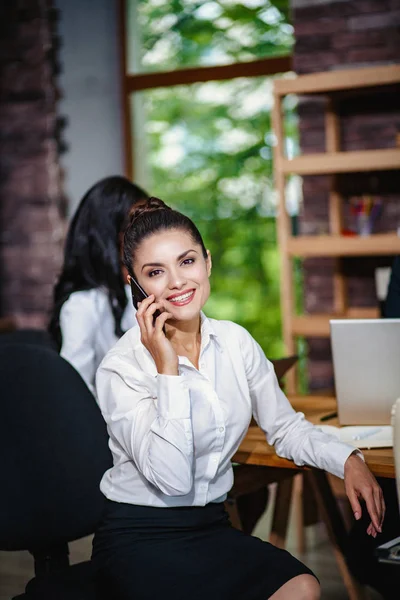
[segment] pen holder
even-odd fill
[[[367,236],[371,234],[373,230],[373,222],[369,215],[361,213],[356,215],[355,216],[355,227],[356,233],[360,236]]]
[[[379,198],[373,198],[369,196],[363,196],[360,198],[350,198],[350,207],[353,224],[353,231],[360,236],[369,236],[375,229],[375,225],[381,214],[382,210],[382,200]]]

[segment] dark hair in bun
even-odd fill
[[[201,246],[204,258],[207,258],[207,252],[201,235],[195,224],[186,216],[179,212],[172,209],[161,200],[155,197],[150,197],[146,202],[142,202],[132,208],[130,215],[130,221],[124,235],[124,245],[123,262],[130,275],[134,277],[132,265],[133,259],[135,252],[144,239],[158,232],[168,230],[180,230],[190,234],[194,242]]]

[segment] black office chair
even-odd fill
[[[34,329],[17,329],[9,331],[0,331],[0,344],[18,343],[21,344],[31,344],[49,347],[56,351],[57,349],[55,342],[46,330]]]
[[[104,472],[112,463],[106,427],[94,398],[79,375],[72,366],[51,349],[33,344],[0,344],[1,433],[0,438],[0,455],[2,459],[2,490],[0,496],[0,549],[8,551],[29,550],[35,558],[35,576],[28,584],[20,600],[98,600],[90,561],[70,566],[68,559],[68,543],[93,533],[104,509],[105,500],[99,489],[99,482]]]

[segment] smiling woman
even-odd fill
[[[151,197],[146,206],[136,210],[130,225],[125,234],[124,243],[124,260],[131,278],[138,282],[148,295],[152,295],[156,300],[157,309],[166,312],[170,315],[165,327],[168,328],[170,322],[185,321],[187,327],[190,320],[194,318],[198,327],[198,314],[206,302],[210,292],[209,277],[211,270],[211,258],[203,243],[199,232],[193,223],[182,214],[169,209],[162,201]],[[157,246],[154,243],[154,236],[160,232],[164,233],[158,240]]]
[[[299,465],[307,464],[325,469],[346,480],[346,486],[355,514],[361,511],[357,495],[366,499],[371,521],[367,531],[373,535],[380,530],[384,509],[380,488],[353,446],[344,444],[305,421],[303,414],[295,412],[280,388],[273,367],[251,335],[236,323],[206,318],[202,310],[210,294],[211,257],[196,226],[188,217],[166,206],[161,200],[152,197],[146,204],[133,209],[132,221],[124,235],[124,263],[131,278],[135,278],[149,295],[140,304],[137,314],[138,326],[128,331],[102,361],[96,379],[99,406],[107,423],[114,465],[102,476],[101,489],[108,499],[107,510],[93,541],[93,561],[103,585],[110,585],[109,595],[118,600],[157,598],[231,600],[244,597],[248,600],[318,600],[319,584],[309,569],[288,553],[231,527],[223,503],[233,483],[232,458],[254,417],[279,455],[293,460]]]

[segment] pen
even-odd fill
[[[377,427],[364,432],[365,433],[361,433],[358,435],[353,436],[353,440],[361,440],[369,437],[381,431],[382,429],[381,427]]]
[[[326,421],[334,418],[338,416],[337,413],[338,412],[332,412],[320,418],[320,421]]]

